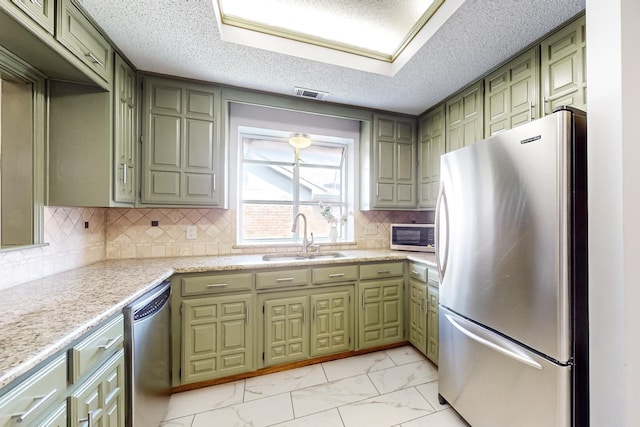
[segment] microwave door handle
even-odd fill
[[[441,285],[445,275],[448,262],[448,257],[449,247],[448,243],[449,231],[449,217],[447,200],[444,183],[442,183],[439,193],[436,206],[435,227],[436,257],[436,263]],[[444,216],[445,224],[445,232],[444,234],[445,240],[442,240],[441,231],[441,223]]]

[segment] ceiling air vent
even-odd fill
[[[297,87],[294,87],[293,92],[294,96],[306,98],[310,99],[321,100],[325,98],[329,94],[326,92],[316,90]]]

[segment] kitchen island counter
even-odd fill
[[[100,262],[9,288],[0,290],[0,303],[4,313],[0,320],[0,389],[14,380],[65,348],[103,321],[120,312],[127,305],[151,289],[176,273],[210,272],[326,264],[402,260],[409,259],[435,267],[435,256],[431,254],[382,250],[353,250],[344,252],[347,256],[341,258],[287,261],[263,261],[261,255],[242,255],[110,260]]]

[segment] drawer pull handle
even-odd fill
[[[94,64],[99,66],[100,67],[104,67],[104,63],[101,62],[92,52],[88,52],[85,56],[87,56]]]
[[[123,183],[127,184],[127,165],[126,163],[122,163],[123,171]]]
[[[361,299],[361,303],[363,311],[365,308],[365,294],[363,292]]]
[[[333,278],[344,277],[345,275],[345,273],[332,273],[334,274],[329,274],[328,276],[329,278]]]
[[[27,418],[40,408],[46,401],[56,394],[57,389],[51,391],[46,395],[39,395],[34,397],[32,404],[26,411],[18,414],[12,415],[12,417],[16,423],[20,423],[24,422]]]
[[[378,270],[377,273],[380,274],[388,274],[392,272],[389,270]]]
[[[283,278],[276,278],[276,282],[290,282],[294,280],[294,278],[292,277],[285,277]]]
[[[420,276],[420,275],[419,271],[413,270],[412,269],[411,274],[415,276]]]
[[[121,335],[117,335],[119,336],[110,339],[104,344],[97,347],[101,350],[106,351],[108,350],[120,341],[124,337]]]
[[[38,6],[39,7],[43,7],[42,4],[43,3],[41,3],[37,0],[30,0],[30,2]]]
[[[247,304],[245,307],[245,324],[249,325],[249,307]]]
[[[302,323],[305,324],[306,322],[306,310],[303,306],[302,311]]]
[[[218,283],[214,284],[209,284],[208,283],[207,288],[223,288],[228,286],[228,284],[226,283]]]
[[[79,419],[78,422],[87,427],[93,427],[94,425],[94,411],[89,411],[87,415],[87,418]]]

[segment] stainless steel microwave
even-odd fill
[[[435,252],[435,236],[433,224],[391,224],[390,229],[390,249],[395,250],[402,250],[424,252]]]

